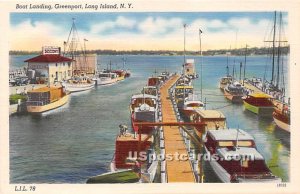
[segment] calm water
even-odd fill
[[[126,66],[131,70],[132,75],[129,79],[114,85],[95,88],[89,91],[71,95],[69,103],[65,106],[40,116],[24,115],[10,116],[10,183],[85,183],[88,177],[97,175],[109,171],[109,165],[114,152],[114,143],[115,137],[118,132],[118,125],[122,123],[130,126],[129,101],[132,94],[140,92],[148,77],[154,74],[155,69],[159,72],[166,70],[171,72],[180,71],[183,57],[179,56],[127,56],[128,61]],[[272,172],[289,182],[290,160],[290,135],[276,127],[272,120],[262,119],[251,113],[244,111],[242,105],[233,105],[226,100],[218,87],[219,78],[226,74],[226,57],[221,56],[203,57],[203,96],[206,100],[209,108],[220,110],[225,114],[229,127],[238,127],[247,131],[255,137],[258,149],[263,155]],[[266,57],[260,56],[252,56],[247,59],[247,76],[263,77],[266,69]],[[99,61],[104,69],[111,59],[113,67],[122,66],[121,56],[100,56]],[[11,56],[11,69],[24,67],[23,61],[32,56]],[[209,166],[205,164],[205,172],[206,182],[217,182],[217,178],[213,174]],[[195,89],[200,93],[200,78],[194,82]],[[201,59],[193,57],[198,65]],[[236,57],[236,61],[242,61],[245,59]],[[239,72],[239,65],[236,64],[236,71]],[[198,73],[201,66],[197,65]],[[233,64],[233,59],[230,59],[230,64]]]

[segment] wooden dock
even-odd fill
[[[167,182],[171,183],[172,182],[196,182],[196,180],[193,172],[191,163],[188,159],[183,161],[178,160],[174,159],[172,160],[166,160],[166,164]],[[170,153],[173,157],[177,153],[180,155],[188,156],[188,153],[186,149],[184,141],[182,137],[178,126],[164,126],[163,129],[165,141],[165,153],[169,155]],[[162,114],[162,122],[177,122],[176,114],[173,108],[172,103],[168,91],[169,88],[173,86],[180,77],[179,75],[174,75],[162,86],[160,90],[161,94]]]

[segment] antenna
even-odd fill
[[[238,146],[238,142],[239,130],[239,124],[237,130],[236,142],[236,146],[235,146],[237,150]]]
[[[203,88],[202,90],[203,86],[202,80],[203,72],[202,74],[203,70],[203,60],[201,42],[201,37],[202,31],[203,30],[199,29],[199,33],[200,45],[200,51],[201,63],[201,67],[200,65],[201,69],[201,81],[200,79],[201,83],[201,100],[202,102],[203,94],[203,90],[202,92]]]

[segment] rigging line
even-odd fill
[[[211,110],[216,110],[224,108],[231,106],[233,106],[233,104],[227,104],[227,105],[220,107],[214,108]]]

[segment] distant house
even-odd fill
[[[46,83],[50,85],[54,84],[56,82],[60,82],[64,80],[70,79],[72,75],[72,64],[73,60],[69,58],[62,56],[60,51],[60,47],[43,47],[43,53],[40,55],[23,61],[28,63],[28,72],[31,72],[29,77],[34,80],[38,83]]]

